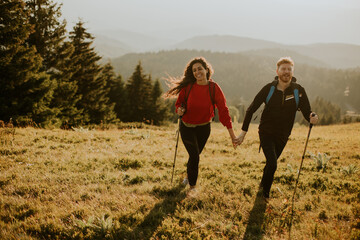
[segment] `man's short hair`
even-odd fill
[[[280,65],[285,64],[292,64],[290,65],[294,66],[294,61],[290,58],[292,57],[281,57],[278,61],[276,65],[277,65],[277,69],[279,69]]]

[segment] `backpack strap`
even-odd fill
[[[273,94],[275,90],[275,86],[273,85],[272,85],[268,94],[266,100],[265,104],[269,104],[268,103]]]
[[[184,101],[185,110],[187,106],[187,101],[192,87],[193,85],[193,83],[190,83],[190,87],[188,92],[186,94],[186,90],[185,88],[185,93],[186,95]]]
[[[216,113],[215,110],[215,99],[214,101],[215,97],[215,85],[214,81],[213,84],[210,80],[209,83],[209,92],[211,101],[213,106],[214,112],[214,118]],[[211,91],[211,85],[213,85],[213,91]]]
[[[299,103],[299,91],[296,87],[294,90],[294,96],[296,103],[296,109],[298,109]]]
[[[210,81],[209,84],[209,92],[211,101],[213,106],[214,112],[214,118],[216,114],[215,109],[215,83]],[[193,83],[191,83],[189,89],[189,90],[187,93],[185,89],[185,96],[186,94],[184,101],[184,103],[183,103],[185,107],[186,110],[187,106],[187,102],[191,89],[193,85]],[[211,85],[213,85],[213,91],[211,91]]]
[[[273,84],[270,89],[266,99],[265,104],[269,104],[268,103],[272,96],[275,90],[275,86]],[[296,104],[296,109],[298,109],[299,103],[299,90],[296,88],[294,88],[294,96]]]

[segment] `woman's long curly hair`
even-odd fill
[[[195,63],[200,63],[207,71],[207,80],[209,80],[214,71],[213,72],[212,66],[208,63],[204,57],[197,57],[193,59],[187,64],[187,65],[184,71],[184,73],[180,80],[177,78],[169,76],[166,80],[167,84],[170,88],[170,90],[164,95],[167,97],[173,97],[177,95],[178,95],[181,90],[181,89],[185,87],[191,83],[195,83],[196,81],[195,77],[194,76],[192,68]]]

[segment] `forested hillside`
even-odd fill
[[[219,83],[229,100],[241,101],[246,103],[252,100],[254,96],[265,83],[272,81],[275,75],[275,67],[278,57],[266,56],[261,56],[249,54],[233,53],[216,53],[205,51],[175,50],[177,51],[163,51],[155,53],[129,54],[119,58],[113,59],[112,63],[116,72],[120,73],[126,80],[132,73],[136,64],[140,61],[146,72],[151,73],[153,78],[160,78],[164,90],[167,89],[163,78],[167,77],[167,74],[174,76],[181,76],[188,61],[192,58],[198,56],[203,56],[209,60],[215,71],[213,77],[215,81]],[[335,103],[340,106],[343,111],[360,111],[360,95],[357,93],[360,88],[360,68],[341,70],[320,67],[316,67],[312,64],[297,63],[298,56],[294,56],[295,66],[295,72],[294,76],[298,79],[298,83],[305,87],[311,101],[319,96],[330,102]]]

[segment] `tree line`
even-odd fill
[[[60,21],[61,13],[61,6],[50,0],[2,0],[0,6],[0,119],[6,122],[11,120],[19,125],[26,122],[31,121],[44,125],[63,125],[98,124],[104,122],[129,121],[144,121],[158,124],[165,119],[167,113],[165,104],[161,97],[162,91],[158,78],[154,82],[150,75],[144,74],[140,61],[136,66],[132,75],[125,84],[121,76],[115,73],[111,62],[104,65],[100,64],[101,57],[97,54],[92,45],[94,37],[87,31],[82,20],[78,22],[68,34],[66,28],[66,20]]]
[[[220,85],[225,94],[228,104],[238,109],[239,113],[235,113],[237,120],[242,121],[245,109],[249,106],[254,97],[261,87],[273,80],[276,73],[276,65],[277,58],[240,53],[225,53],[205,51],[189,50],[173,50],[171,51],[164,51],[144,53],[131,53],[112,60],[115,71],[121,71],[124,76],[131,74],[131,67],[137,60],[141,59],[143,66],[157,77],[161,78],[167,74],[174,76],[179,76],[182,72],[185,65],[191,58],[199,56],[204,56],[212,65],[215,71],[212,78]],[[345,122],[358,121],[358,118],[347,118],[345,115],[347,111],[352,111],[360,113],[360,95],[356,93],[360,90],[360,68],[348,69],[333,69],[317,67],[309,61],[309,64],[298,63],[295,56],[295,71],[294,75],[297,79],[297,82],[305,88],[314,111],[321,113],[320,118],[320,123],[324,125]],[[334,113],[338,114],[340,108],[340,117],[335,117]],[[299,117],[296,122],[303,123]],[[167,86],[163,83],[164,88]]]

